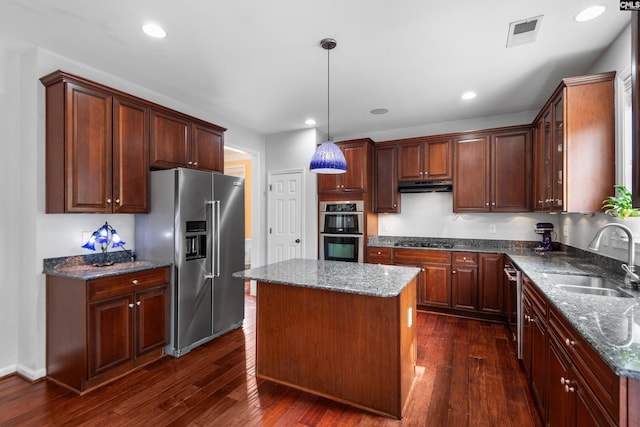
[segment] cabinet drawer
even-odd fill
[[[147,270],[92,280],[88,282],[88,300],[96,300],[120,294],[163,284],[168,283],[170,279],[169,267]]]
[[[386,262],[391,262],[393,258],[393,249],[388,247],[367,247],[367,260],[370,262],[379,262],[377,261]]]
[[[453,252],[451,256],[452,256],[452,261],[451,259],[452,264],[461,265],[478,265],[478,254],[469,252]]]
[[[447,251],[434,250],[412,249],[396,249],[394,253],[394,259],[398,261],[417,261],[431,263],[451,264],[451,252]]]
[[[586,381],[594,395],[611,416],[618,422],[619,418],[618,407],[619,409],[620,379],[596,353],[563,318],[561,314],[557,312],[555,308],[549,307],[549,327],[551,332],[558,340],[571,356],[574,365]]]

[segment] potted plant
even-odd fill
[[[616,216],[623,220],[628,217],[636,217],[640,216],[640,210],[632,206],[632,193],[623,185],[615,185],[614,187],[618,195],[616,196],[612,196],[603,201],[602,209],[605,209],[605,213],[612,216]]]

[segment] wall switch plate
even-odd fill
[[[495,234],[496,232],[496,225],[494,224],[490,224],[489,227],[489,231],[487,231],[491,234]]]

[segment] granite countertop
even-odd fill
[[[102,267],[97,267],[92,264],[95,262],[100,262],[100,258],[95,255],[54,258],[44,260],[43,271],[44,274],[83,280],[88,280],[136,272],[169,266],[171,263],[142,260],[132,260],[130,254],[123,255],[117,252],[110,255],[109,259],[115,262],[113,265]]]
[[[417,248],[413,246],[397,246],[398,241],[414,243],[429,242],[446,243],[448,247],[439,250],[500,253],[506,254],[536,285],[549,301],[596,351],[617,375],[640,379],[640,291],[624,288],[624,272],[619,266],[624,262],[571,247],[559,246],[557,251],[537,252],[534,249],[539,242],[430,238],[412,238],[385,236],[369,238],[369,246],[404,248]],[[547,273],[590,275],[603,277],[619,285],[621,289],[628,297],[603,296],[572,293],[559,288],[557,279],[546,277]],[[439,248],[423,248],[418,249],[433,250]]]
[[[397,266],[302,259],[293,259],[234,273],[235,277],[260,281],[357,294],[380,297],[396,297],[418,273],[419,268]]]

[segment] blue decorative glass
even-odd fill
[[[323,143],[317,148],[310,161],[310,171],[319,174],[336,174],[345,173],[347,169],[346,160],[340,148],[331,141],[328,141]]]

